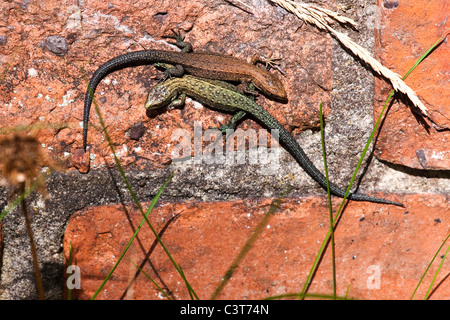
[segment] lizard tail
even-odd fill
[[[280,142],[285,145],[287,149],[305,171],[311,177],[326,190],[327,188],[327,184],[326,177],[317,169],[291,134],[273,118],[268,111],[260,107],[256,112],[252,110],[254,114],[258,113],[260,121],[261,121],[269,127],[278,130]],[[366,201],[370,202],[394,205],[403,207],[404,205],[400,203],[392,201],[361,194],[348,193],[350,194],[346,198],[356,201]],[[343,198],[345,195],[345,191],[329,181],[330,192],[334,195]]]
[[[152,64],[159,61],[163,62],[166,60],[169,62],[176,60],[176,57],[172,57],[170,53],[158,50],[142,50],[140,51],[129,52],[111,59],[100,66],[95,72],[90,80],[86,93],[84,103],[83,128],[83,147],[86,152],[89,115],[95,91],[98,85],[103,78],[112,72],[129,67],[134,66]]]

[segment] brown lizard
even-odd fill
[[[175,65],[175,68],[170,68],[165,71],[165,79],[169,76],[175,76],[179,77],[186,73],[192,74],[201,77],[217,80],[240,81],[244,83],[251,83],[269,97],[283,101],[287,100],[286,92],[280,80],[274,75],[267,70],[234,57],[208,52],[192,52],[192,47],[189,42],[184,42],[182,36],[178,33],[174,32],[176,36],[176,43],[178,47],[183,48],[181,52],[158,50],[144,50],[131,52],[115,57],[103,64],[96,70],[91,79],[85,97],[83,123],[83,147],[86,152],[88,122],[90,110],[95,90],[97,86],[104,77],[110,73],[127,67],[157,63],[166,63]],[[261,59],[252,58],[253,62],[261,61]]]

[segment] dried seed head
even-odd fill
[[[37,180],[43,180],[41,173],[42,167],[48,167],[55,170],[57,167],[45,153],[39,143],[33,135],[26,135],[22,133],[11,133],[0,138],[0,184],[18,187],[24,184],[27,189]]]

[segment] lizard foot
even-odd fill
[[[267,58],[256,54],[252,57],[251,62],[252,64],[257,65],[255,64],[260,63],[264,64],[266,69],[269,70],[272,68],[274,68],[284,75],[285,75],[284,71],[280,68],[279,63],[278,61],[282,59],[280,58],[272,58],[272,52]]]
[[[173,34],[171,35],[163,36],[164,38],[168,38],[175,39],[175,42],[170,42],[168,41],[170,44],[175,45],[179,48],[180,48],[182,52],[192,52],[193,50],[191,43],[187,42],[184,41],[185,37],[182,35],[180,31],[176,31],[173,27],[171,30]]]

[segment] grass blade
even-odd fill
[[[37,189],[42,182],[39,178],[28,188],[27,188],[10,204],[0,213],[0,221],[10,212],[29,196],[35,189]]]
[[[145,271],[139,266],[132,261],[129,261],[134,264],[136,268],[146,276],[157,288],[168,300],[172,300],[171,299],[165,292]]]
[[[269,220],[278,209],[282,201],[281,197],[273,200],[269,208],[268,212],[264,214],[263,218],[261,220],[255,228],[255,229],[242,248],[226,272],[222,280],[216,289],[211,297],[211,301],[212,300],[216,299],[232,276],[234,272],[238,267],[240,263],[252,247],[254,243],[263,231]],[[288,194],[291,188],[289,187],[285,193]]]
[[[197,295],[196,295],[185,276],[180,267],[175,261],[160,238],[158,234],[149,221],[147,217],[149,212],[145,214],[141,204],[137,198],[127,178],[120,162],[115,152],[114,147],[109,135],[105,124],[96,100],[92,89],[88,83],[88,89],[95,107],[95,110],[102,128],[103,133],[113,154],[114,159],[119,171],[126,186],[132,197],[134,202],[138,207],[145,221],[148,225],[159,243],[174,266],[184,281],[187,285],[189,292],[198,299]],[[85,71],[81,67],[81,71],[87,83],[88,82]],[[172,177],[174,173],[172,173],[168,180],[164,183],[163,188]]]
[[[450,237],[450,234],[449,234],[438,249],[428,265],[420,280],[415,289],[410,299],[411,300],[413,299],[420,285],[423,281],[431,266],[441,250]],[[427,295],[430,290],[430,288],[427,293]],[[446,252],[445,256],[447,254]],[[444,258],[443,260],[445,260]],[[448,250],[447,251],[448,253]]]
[[[327,164],[326,156],[325,139],[324,128],[322,107],[322,103],[320,103],[319,108],[320,123],[321,139],[324,167],[325,174],[327,185],[327,195],[329,212],[330,224],[331,249],[332,271],[333,296],[337,297],[336,296],[336,275],[335,254],[334,228],[333,218],[331,198],[331,194],[329,184],[329,180]]]
[[[72,264],[72,259],[73,255],[72,244],[70,240],[69,247],[69,254],[68,265],[71,266]],[[72,287],[68,285],[67,286],[67,300],[71,300],[72,298]]]
[[[146,213],[145,214],[145,218],[141,221],[139,225],[120,256],[118,260],[115,264],[112,269],[104,280],[100,286],[91,298],[91,300],[94,300],[97,296],[106,283],[112,275],[115,270],[127,251],[143,225],[147,219],[147,217],[151,212],[154,206],[158,200],[163,191],[169,182],[172,178],[174,174],[173,172],[160,188],[155,196],[152,201]]]
[[[362,153],[347,189],[345,195],[335,216],[333,223],[334,229],[336,226],[336,222],[342,214],[342,210],[346,200],[360,167],[369,147],[372,140],[379,127],[384,115],[385,111],[395,92],[395,90],[391,90],[388,96],[380,113],[368,140],[364,148]],[[299,298],[305,294],[311,282],[311,280],[317,269],[320,259],[322,256],[327,243],[331,235],[331,231],[329,230],[324,239],[306,280],[301,295],[300,293]],[[437,40],[415,63],[410,69],[402,78],[404,81],[410,73],[442,42],[444,40],[448,33],[446,33]]]
[[[431,282],[427,292],[424,298],[424,300],[427,300],[429,298],[431,290],[439,272],[442,267],[443,264],[450,249],[450,245],[447,249],[446,253],[445,253],[443,258],[442,259],[440,264],[434,276],[432,281]]]

